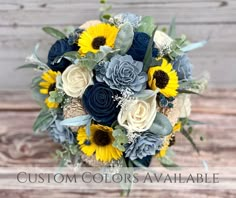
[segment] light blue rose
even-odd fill
[[[120,55],[115,55],[115,56],[111,58],[110,62],[106,62],[103,64],[98,65],[95,70],[96,72],[96,77],[97,81],[102,82],[104,81],[111,89],[115,89],[120,91],[122,92],[127,90],[133,93],[136,93],[141,91],[146,88],[147,75],[146,73],[142,71],[143,67],[143,63],[138,61],[133,60],[133,58],[129,55],[122,56]]]
[[[131,160],[142,159],[145,157],[150,156],[152,156],[156,154],[156,151],[159,151],[161,148],[163,144],[164,138],[159,137],[155,134],[152,133],[148,131],[146,132],[144,132],[139,136],[130,144],[127,147],[126,145],[125,157],[127,157],[131,159]]]
[[[129,23],[133,26],[134,29],[138,27],[140,22],[142,18],[142,17],[132,13],[121,13],[119,14],[118,14],[111,18],[110,21],[111,22],[114,24],[119,26],[120,25],[128,22]]]
[[[190,61],[187,55],[185,54],[181,56],[178,56],[173,62],[173,67],[177,72],[177,73],[179,80],[188,80],[192,79],[192,70],[193,66]]]
[[[74,135],[72,131],[66,127],[61,125],[60,122],[63,120],[55,120],[55,122],[50,126],[48,130],[49,132],[49,136],[56,142],[61,144],[64,143],[74,144],[75,143],[75,139]]]

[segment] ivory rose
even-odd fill
[[[153,39],[155,44],[158,49],[162,51],[163,50],[165,49],[163,48],[169,47],[170,47],[170,46],[173,41],[174,40],[165,33],[161,31],[157,30],[155,33],[155,34]]]
[[[81,98],[85,90],[89,85],[93,84],[92,80],[92,76],[93,76],[92,72],[87,69],[87,68],[79,66],[80,65],[71,65],[64,71],[62,75],[63,89],[67,95],[76,98]]]
[[[128,132],[140,132],[147,131],[151,126],[152,125],[156,115],[156,95],[144,100],[137,99],[135,100],[127,100],[122,107],[121,111],[118,115],[118,120],[119,124],[128,130]]]

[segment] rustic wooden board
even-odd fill
[[[236,120],[236,90],[215,89],[207,91],[204,97],[193,97],[193,105],[191,118],[197,120],[208,123],[207,125],[202,125],[195,128],[194,133],[197,144],[201,151],[199,157],[182,135],[178,133],[176,146],[172,147],[176,154],[175,161],[182,166],[202,166],[202,160],[206,161],[209,167],[219,166],[218,167],[236,166],[235,151],[236,153],[236,138],[235,134],[236,128],[235,124]],[[34,136],[31,128],[34,120],[39,110],[37,106],[30,97],[30,93],[21,91],[23,92],[0,92],[0,166],[7,166],[11,167],[24,166],[54,166],[58,163],[52,159],[52,155],[59,146],[54,143],[46,136]],[[79,197],[119,197],[119,192],[115,190],[109,191],[97,191],[93,190],[87,191],[41,191],[29,190],[27,191],[0,191],[0,197],[31,198],[47,197],[58,198],[66,197],[70,198]],[[236,197],[236,191],[226,190],[227,191],[219,190],[215,191],[211,190],[166,191],[166,190],[156,191],[152,190],[148,191],[143,191],[140,190],[131,192],[131,197],[179,197],[183,198],[196,197],[205,198],[209,197],[216,198],[232,198]],[[154,158],[152,166],[160,166]],[[204,142],[200,141],[200,135],[205,137]]]
[[[235,71],[234,62],[235,62],[236,42],[235,38],[236,30],[236,2],[233,0],[209,0],[205,1],[201,0],[162,0],[158,1],[150,0],[146,1],[140,0],[131,1],[121,0],[111,0],[109,1],[113,6],[114,13],[124,12],[128,11],[143,15],[149,15],[153,16],[158,24],[164,25],[168,25],[172,17],[176,15],[179,33],[186,33],[192,41],[202,40],[210,37],[209,44],[204,48],[196,51],[190,54],[191,59],[195,67],[195,73],[198,74],[207,69],[211,74],[210,86],[221,87],[234,87],[236,82],[234,75]],[[5,69],[0,73],[0,89],[25,89],[30,82],[33,72],[28,71],[26,72],[21,71],[15,72],[14,68],[24,63],[24,58],[31,53],[36,43],[40,42],[42,47],[40,51],[41,57],[46,58],[49,47],[55,40],[44,34],[40,29],[46,25],[54,26],[62,29],[66,26],[71,25],[77,26],[87,20],[98,18],[98,4],[99,0],[84,1],[72,0],[65,1],[61,0],[52,0],[48,1],[44,0],[14,0],[10,1],[6,0],[0,0],[0,50],[1,68]],[[222,67],[223,65],[228,67]]]

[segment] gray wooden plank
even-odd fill
[[[163,1],[156,1],[152,0],[146,1],[140,0],[136,1],[116,0],[111,0],[110,2],[113,6],[114,13],[129,11],[144,15],[149,15],[153,16],[162,23],[168,23],[173,16],[176,15],[181,23],[217,23],[221,22],[234,23],[236,22],[236,4],[234,0],[227,0],[223,1],[215,0],[209,0],[205,1],[201,0],[191,0],[177,1],[173,0]],[[31,1],[27,0],[19,1],[14,1],[0,0],[0,11],[1,24],[2,26],[17,25],[21,25],[25,26],[32,25],[78,24],[93,17],[98,16],[98,6],[99,8],[98,0],[86,1],[71,0],[67,1],[55,0],[48,1],[44,0],[35,0]]]

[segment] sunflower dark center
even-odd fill
[[[96,145],[101,146],[105,146],[110,144],[111,142],[111,138],[108,132],[100,130],[97,130],[94,135],[93,140],[94,141]]]
[[[54,91],[56,87],[56,83],[54,83],[50,85],[48,89],[48,92],[53,91]]]
[[[101,36],[94,38],[92,42],[92,47],[95,49],[99,49],[101,45],[102,46],[105,45],[106,41],[106,38],[102,36]]]
[[[168,74],[161,70],[158,70],[157,72],[156,70],[153,76],[156,80],[156,87],[160,88],[161,89],[165,88],[169,81],[169,77]]]

